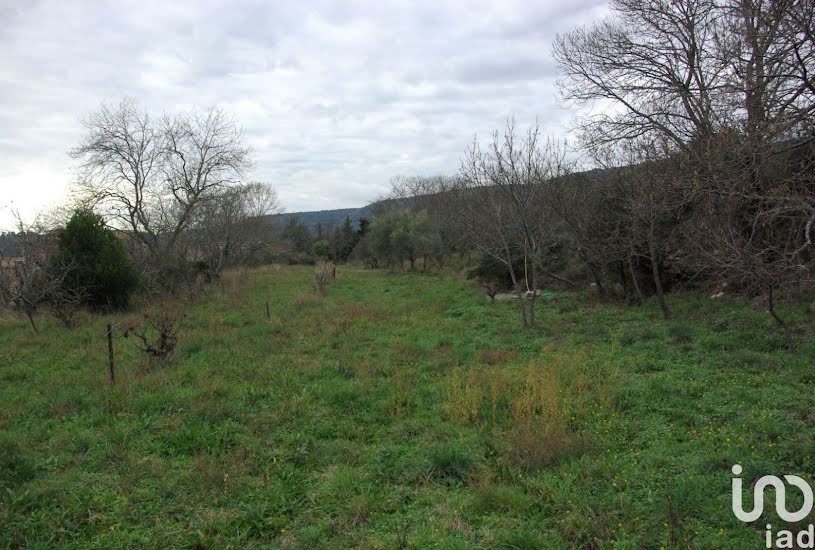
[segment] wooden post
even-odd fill
[[[110,381],[112,385],[115,385],[114,359],[113,342],[113,332],[111,324],[107,324],[107,334],[108,348],[109,370]]]
[[[265,306],[265,308],[267,320],[270,319],[270,312],[269,303],[270,302],[266,301]]]

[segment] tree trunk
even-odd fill
[[[628,287],[627,277],[626,275],[624,262],[620,259],[619,266],[619,271],[620,283],[622,287],[623,293],[624,298],[627,298],[629,294]]]
[[[657,258],[656,247],[654,241],[654,224],[652,220],[649,232],[649,252],[651,261],[652,275],[656,290],[657,298],[664,319],[671,319],[671,312],[666,303],[662,286]]]
[[[26,314],[31,325],[35,333],[38,333],[38,329],[34,321],[31,311],[27,310],[26,309]]]
[[[630,255],[628,261],[628,265],[633,287],[634,287],[636,295],[640,305],[643,305],[644,299],[642,292],[640,288],[636,274],[634,270],[632,257]]]
[[[533,260],[530,267],[531,277],[531,283],[532,281],[531,290],[532,292],[530,308],[530,324],[534,325],[536,321],[536,312],[537,290],[537,271],[536,266],[534,260]]]
[[[768,312],[782,329],[784,333],[787,351],[793,354],[796,350],[791,328],[777,313],[774,306],[774,290],[773,285],[768,285]]]
[[[525,329],[529,325],[527,317],[525,300],[521,288],[520,283],[517,279],[517,277],[513,267],[510,260],[508,267],[511,279],[517,296],[519,300],[520,306],[522,322]]]
[[[592,262],[587,262],[589,269],[593,279],[598,291],[598,295],[602,297],[605,296],[605,290],[603,286],[597,270]]]
[[[520,308],[523,327],[527,328],[529,325],[526,308],[526,302],[519,282],[514,282],[514,287],[520,304]]]

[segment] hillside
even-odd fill
[[[370,218],[372,215],[372,205],[357,208],[350,208],[329,210],[283,213],[265,217],[281,227],[288,223],[291,218],[297,218],[307,226],[312,232],[316,232],[318,225],[322,225],[323,229],[329,229],[341,226],[348,216],[357,228],[361,218]]]
[[[383,199],[359,208],[334,209],[330,210],[295,212],[287,212],[266,217],[281,226],[285,225],[292,218],[297,218],[307,226],[312,232],[316,231],[317,226],[321,224],[325,228],[339,227],[348,216],[357,227],[360,219],[364,218],[371,219],[377,206],[382,206],[386,208],[393,204],[409,204],[415,199]],[[617,168],[595,168],[575,173],[571,176],[577,182],[596,182],[609,177],[616,172]]]

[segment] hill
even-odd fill
[[[415,199],[397,199],[390,198],[379,200],[362,207],[356,208],[335,209],[315,211],[288,212],[265,217],[282,227],[292,218],[297,218],[307,226],[312,232],[316,232],[318,225],[322,225],[323,229],[329,229],[340,226],[348,216],[357,228],[361,218],[370,219],[380,208],[385,209],[395,206],[407,206]],[[576,178],[584,178],[584,181],[597,182],[609,177],[618,169],[612,168],[595,168],[572,174]]]
[[[290,219],[297,218],[307,226],[312,232],[316,232],[319,225],[325,229],[329,229],[341,226],[347,217],[351,219],[355,227],[358,227],[360,219],[372,217],[372,204],[358,208],[351,208],[327,210],[283,213],[265,217],[281,227],[288,223]]]

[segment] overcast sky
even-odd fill
[[[81,119],[104,102],[113,103],[131,95],[152,113],[218,105],[234,115],[243,126],[257,166],[250,177],[275,184],[287,211],[310,210],[362,206],[385,191],[393,175],[453,174],[474,134],[486,138],[512,114],[524,126],[538,118],[547,131],[564,136],[575,114],[559,103],[554,85],[556,69],[550,55],[553,36],[604,16],[605,0],[457,2],[430,2],[269,0],[221,2],[202,0],[183,5],[174,1],[0,0],[0,227],[9,227],[9,209],[17,208],[27,217],[65,199],[74,175],[67,152],[82,137]]]

